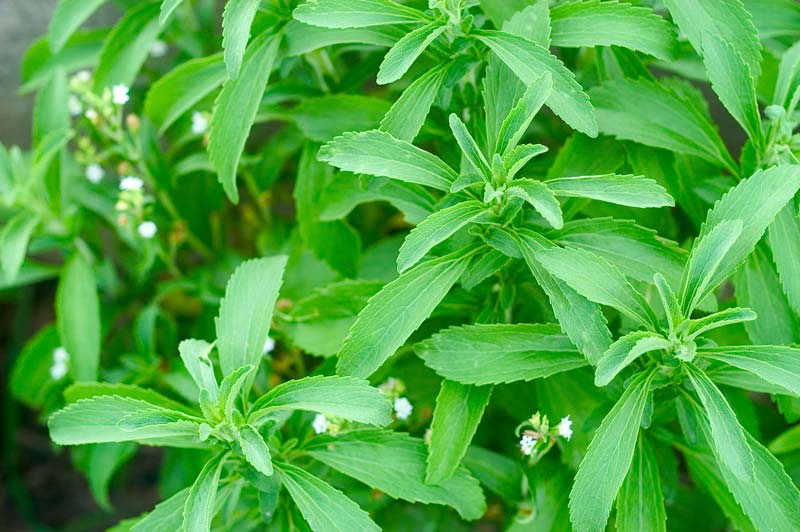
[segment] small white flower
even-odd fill
[[[209,122],[207,117],[204,113],[198,112],[194,112],[191,117],[191,127],[192,133],[199,135],[205,133],[208,127]]]
[[[91,80],[91,73],[87,70],[82,70],[78,72],[73,76],[73,79],[79,82],[85,83]]]
[[[522,436],[522,437],[519,443],[520,447],[522,451],[526,456],[530,456],[536,443],[536,438],[530,435],[526,434]]]
[[[99,183],[103,178],[105,174],[104,170],[99,164],[93,163],[86,167],[85,173],[86,179],[95,184]]]
[[[558,425],[558,431],[560,435],[570,441],[573,432],[571,428],[572,422],[568,414],[567,416],[562,418]]]
[[[68,109],[71,116],[75,117],[80,115],[83,111],[83,107],[78,97],[74,95],[70,95],[68,101]]]
[[[60,346],[53,351],[53,362],[49,371],[50,375],[53,380],[58,380],[64,377],[68,372],[69,354],[63,346]]]
[[[154,237],[157,231],[157,227],[155,223],[151,221],[143,221],[137,228],[139,235],[146,239],[150,239]]]
[[[314,419],[312,423],[312,428],[316,434],[320,434],[325,433],[328,429],[328,420],[324,414],[317,414]]]
[[[141,190],[143,186],[143,182],[140,178],[132,176],[128,176],[123,178],[120,182],[120,190],[125,190],[129,191],[134,190]]]
[[[92,109],[88,109],[84,114],[85,117],[92,122],[96,122],[98,120],[99,116],[96,110]]]
[[[398,397],[394,402],[394,408],[397,418],[401,420],[406,420],[412,415],[413,407],[409,400],[405,397]]]
[[[268,336],[265,341],[265,343],[263,349],[263,354],[266,355],[270,353],[274,350],[275,346],[275,340],[272,338]]]
[[[149,51],[150,55],[157,58],[163,57],[167,53],[168,49],[168,45],[164,41],[160,40],[155,40],[151,45]]]
[[[129,89],[127,85],[121,84],[117,84],[112,87],[112,100],[114,104],[123,105],[129,101]]]

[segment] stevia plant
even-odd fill
[[[9,416],[3,431],[14,434],[20,417],[37,417],[55,445],[85,475],[90,492],[114,530],[466,530],[793,530],[800,528],[799,437],[800,223],[799,212],[800,6],[790,0],[570,0],[185,0],[113,1],[123,14],[111,29],[83,27],[105,1],[60,0],[47,31],[23,58],[21,91],[36,94],[31,151],[0,145],[0,295],[18,308],[14,330],[39,329],[31,339],[16,334],[10,346],[24,343],[9,381],[13,397],[37,411],[38,416]],[[160,502],[121,512],[116,498],[136,493],[126,465],[145,454],[140,447],[157,447]],[[52,291],[54,315],[34,327],[28,318],[32,293],[46,301]]]

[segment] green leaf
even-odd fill
[[[379,85],[384,85],[399,80],[408,70],[429,45],[434,41],[448,28],[439,22],[433,22],[408,33],[391,48],[380,65],[376,80]]]
[[[775,265],[785,294],[789,303],[796,314],[800,315],[800,217],[794,207],[794,202],[790,201],[778,214],[768,229],[767,234]]]
[[[209,532],[215,511],[215,502],[222,468],[229,454],[223,452],[207,462],[190,489],[183,510],[183,525],[182,530],[188,532]]]
[[[663,84],[641,79],[619,79],[607,81],[592,89],[590,93],[597,117],[600,132],[614,136],[622,140],[629,140],[650,146],[699,157],[727,168],[736,176],[738,169],[705,110],[696,103]]]
[[[680,304],[674,292],[671,288],[664,276],[659,273],[655,273],[653,277],[653,283],[656,289],[669,326],[669,330],[673,330],[686,320],[681,309]]]
[[[236,187],[236,173],[250,129],[253,123],[273,66],[277,56],[281,38],[281,34],[272,34],[267,30],[252,41],[247,49],[239,77],[225,82],[216,102],[209,129],[208,146],[209,158],[217,171],[219,179],[227,195],[234,203],[238,203],[238,191]]]
[[[34,230],[40,222],[40,217],[25,211],[22,211],[9,220],[0,233],[0,261],[6,282],[12,283],[15,279],[26,256],[29,241]]]
[[[182,412],[190,417],[194,416],[194,410],[153,390],[134,385],[119,383],[93,382],[74,383],[63,391],[63,397],[68,405],[83,399],[89,399],[101,396],[114,396],[134,399],[146,402],[161,408]]]
[[[144,105],[144,113],[159,129],[162,133],[168,128],[181,116],[222,84],[226,77],[226,70],[221,54],[215,54],[210,56],[187,60],[153,83],[147,94]]]
[[[596,136],[598,131],[594,110],[588,96],[577,82],[572,74],[559,59],[554,56],[543,46],[521,37],[498,31],[483,30],[473,33],[487,46],[527,85],[531,84],[546,70],[552,75],[553,89],[546,104],[559,116],[573,128],[592,137]]]
[[[458,176],[454,170],[438,157],[407,142],[399,140],[384,132],[375,130],[358,133],[347,133],[330,141],[321,148],[318,156],[320,160],[347,171],[385,177],[432,187],[441,190],[447,191]]]
[[[558,325],[524,324],[478,324],[447,329],[416,345],[415,350],[427,365],[445,378],[466,384],[486,385],[544,378],[559,372],[569,371],[586,365],[586,361],[567,336],[561,333]]]
[[[473,168],[478,172],[488,178],[492,175],[491,167],[479,147],[477,143],[469,132],[466,126],[456,114],[452,113],[449,117],[449,125],[454,137],[462,152]]]
[[[318,412],[362,423],[382,426],[391,422],[391,405],[381,391],[369,385],[368,381],[350,377],[328,376],[313,376],[281,383],[255,402],[248,417],[251,423],[258,425],[258,421],[271,412],[286,409]]]
[[[178,347],[180,356],[185,366],[200,391],[204,390],[209,394],[211,402],[216,402],[218,394],[218,385],[213,366],[209,356],[214,345],[202,340],[188,339],[181,342]]]
[[[743,221],[734,219],[721,222],[695,242],[682,279],[678,296],[685,316],[689,316],[697,304],[716,287],[711,283],[722,262],[743,231]]]
[[[139,4],[127,11],[108,36],[104,42],[97,67],[93,76],[95,90],[97,90],[117,84],[131,85],[144,62],[148,56],[151,45],[156,40],[162,29],[158,21],[159,9],[158,1],[147,1]]]
[[[462,518],[472,520],[480,518],[486,510],[484,497],[478,483],[464,467],[459,467],[453,476],[436,486],[425,483],[426,459],[426,447],[423,441],[403,433],[386,431],[362,430],[341,434],[336,437],[315,438],[307,450],[311,456],[330,467],[385,493],[389,496],[413,502],[444,504],[454,507]]]
[[[53,378],[49,373],[54,361],[53,352],[60,346],[61,342],[56,327],[52,324],[43,327],[30,339],[26,343],[16,358],[9,380],[9,389],[14,397],[29,406],[36,408],[42,407],[57,386],[53,384]]]
[[[387,132],[397,139],[411,143],[422,127],[435,99],[441,88],[448,71],[448,65],[440,65],[429,70],[416,79],[405,89],[400,97],[394,103],[381,122],[380,129]]]
[[[159,22],[162,26],[167,22],[170,16],[175,10],[184,0],[163,0],[160,10]]]
[[[673,206],[675,202],[665,189],[654,180],[634,175],[606,174],[602,175],[567,177],[548,180],[546,184],[557,196],[586,198],[639,208]]]
[[[782,106],[788,110],[793,91],[796,92],[796,86],[797,80],[800,75],[800,41],[783,53],[779,66],[778,75],[776,82],[772,100],[772,104]]]
[[[782,346],[759,346],[732,346],[705,348],[698,349],[698,355],[722,362],[752,373],[766,381],[781,387],[796,396],[800,396],[800,349]]]
[[[77,401],[54,413],[48,420],[50,435],[54,442],[63,445],[74,445],[92,443],[135,441],[149,445],[158,445],[167,444],[178,447],[204,447],[203,443],[199,441],[199,425],[180,412],[163,408],[147,401],[111,395],[105,395]]]
[[[746,440],[744,431],[725,397],[703,371],[687,363],[684,367],[689,378],[696,391],[705,410],[711,427],[712,438],[710,442],[719,460],[723,461],[737,479],[746,480],[753,480],[753,457]]]
[[[520,98],[504,119],[497,134],[497,142],[494,152],[505,156],[517,146],[530,125],[535,116],[550,96],[553,87],[552,76],[549,72],[545,72],[533,80],[527,87],[524,94]]]
[[[619,493],[617,501],[617,513],[615,525],[617,530],[666,532],[666,515],[657,459],[651,446],[645,438],[639,438],[631,466]]]
[[[48,27],[48,40],[50,45],[50,49],[55,53],[59,52],[72,34],[101,6],[105,3],[105,0],[60,0],[56,6]]]
[[[800,449],[800,425],[794,425],[794,426],[783,432],[772,441],[769,445],[769,451],[775,454],[782,454],[791,452]]]
[[[231,0],[225,3],[222,20],[222,31],[223,35],[222,44],[224,52],[224,60],[227,68],[228,76],[232,79],[236,79],[239,75],[253,20],[260,4],[260,0]]]
[[[109,485],[116,471],[135,454],[137,447],[134,443],[128,442],[110,443],[88,445],[86,461],[81,466],[86,476],[90,490],[97,504],[106,511],[112,511],[112,506],[108,496]]]
[[[497,453],[473,445],[469,447],[463,459],[463,463],[469,470],[484,486],[510,503],[518,502],[521,498],[522,474],[520,465],[517,461]]]
[[[647,327],[654,327],[657,323],[657,319],[643,295],[636,290],[619,270],[603,258],[585,250],[564,248],[555,248],[536,252],[536,259],[552,274],[565,282],[579,293],[598,304],[612,306]]]
[[[182,530],[183,520],[183,510],[189,494],[190,486],[176,493],[166,500],[160,503],[150,512],[140,519],[131,527],[130,532],[174,532]]]
[[[64,265],[56,295],[56,314],[59,333],[64,347],[68,351],[71,374],[76,381],[92,381],[97,379],[100,355],[100,347],[101,337],[99,299],[93,270],[82,254],[77,253]]]
[[[734,271],[751,252],[777,214],[796,193],[800,185],[800,165],[785,165],[758,171],[749,178],[742,181],[723,196],[709,213],[698,238],[702,239],[717,225],[727,220],[741,220],[743,228],[740,236],[725,256],[708,286],[717,286]]]
[[[756,78],[760,75],[761,47],[756,29],[753,24],[751,15],[739,0],[665,0],[665,4],[675,22],[697,52],[702,55],[703,51],[703,36],[711,32],[726,42],[734,44],[735,48],[742,56],[752,75]]]
[[[560,205],[558,201],[550,188],[542,182],[531,179],[522,179],[513,181],[513,186],[509,187],[506,193],[509,195],[519,197],[528,203],[555,229],[560,229],[564,226],[563,217]]]
[[[536,252],[557,247],[533,231],[519,229],[518,234],[519,248],[527,264],[537,281],[548,296],[552,308],[561,328],[584,355],[590,363],[595,364],[611,343],[611,335],[600,307],[587,299],[572,288],[550,274],[541,264],[536,257]]]
[[[433,247],[449,238],[458,231],[469,224],[478,223],[487,219],[492,215],[483,203],[476,200],[469,200],[451,206],[434,213],[414,228],[406,238],[400,248],[397,259],[398,271],[402,273],[419,262]]]
[[[688,339],[693,339],[707,331],[732,324],[755,320],[758,316],[751,309],[735,307],[724,310],[698,319],[689,320]]]
[[[215,320],[220,363],[224,377],[245,365],[259,365],[269,330],[273,310],[281,284],[287,258],[282,256],[254,259],[243,262],[229,279],[225,295],[220,304],[219,316]]]
[[[742,56],[730,42],[726,42],[714,33],[705,33],[703,37],[703,58],[706,69],[713,88],[721,102],[747,133],[754,143],[757,149],[763,150],[765,145],[764,135],[762,130],[756,94],[756,82]]]
[[[451,477],[456,471],[470,444],[480,422],[491,395],[492,386],[479,387],[461,384],[450,380],[444,380],[438,394],[432,420],[425,481],[430,484],[440,485]]]
[[[353,325],[339,355],[337,370],[338,374],[366,377],[375,372],[408,338],[430,315],[465,270],[472,252],[460,250],[440,258],[427,261],[404,273],[388,284],[370,300]]]
[[[255,428],[250,425],[244,425],[240,430],[240,438],[239,442],[246,460],[258,471],[263,474],[269,476],[273,474],[273,468],[269,448],[259,432]]]
[[[589,446],[585,457],[579,466],[571,492],[569,505],[571,520],[576,532],[600,532],[604,530],[615,498],[626,477],[632,462],[640,426],[650,392],[651,375],[643,373],[637,376],[626,388],[622,396],[603,420]]]
[[[359,506],[340,491],[313,475],[295,466],[283,463],[278,469],[283,484],[311,528],[315,532],[349,532],[354,531],[377,532],[381,530]]]
[[[363,131],[376,128],[389,109],[389,104],[383,99],[359,95],[345,94],[330,94],[319,97],[307,98],[291,110],[291,117],[304,135],[312,140],[320,142],[326,142],[349,131]]]
[[[297,56],[306,54],[325,47],[340,44],[365,44],[388,48],[392,46],[407,33],[403,25],[391,25],[373,26],[358,28],[332,29],[306,24],[296,20],[291,20],[285,25],[286,40],[288,47],[287,56]]]
[[[224,416],[225,419],[232,424],[236,422],[233,414],[236,407],[238,398],[243,389],[245,390],[245,396],[247,395],[245,385],[249,379],[252,383],[252,377],[256,368],[251,365],[246,365],[238,368],[229,374],[225,376],[220,384],[218,401],[217,402],[217,412],[219,416]]]
[[[329,28],[356,28],[380,25],[412,23],[427,22],[427,17],[420,11],[397,3],[390,0],[308,0],[293,11],[294,18],[304,23]]]
[[[619,46],[643,52],[664,60],[670,60],[674,53],[676,41],[672,25],[666,20],[649,9],[615,1],[603,2],[599,0],[565,2],[554,7],[550,10],[552,37],[552,45],[563,47]]]
[[[613,343],[598,362],[595,379],[595,385],[600,386],[606,386],[624,369],[640,356],[651,351],[666,350],[671,347],[671,343],[659,334],[647,331],[634,331],[623,336]]]

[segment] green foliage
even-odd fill
[[[501,529],[506,530],[796,530],[800,525],[800,348],[800,46],[800,10],[789,0],[676,0],[633,2],[610,0],[267,0],[114,2],[122,12],[111,28],[82,29],[103,2],[59,0],[48,29],[23,58],[21,92],[35,93],[31,150],[0,145],[0,297],[9,317],[10,393],[38,415],[22,415],[9,397],[4,432],[17,444],[16,431],[44,424],[57,452],[67,452],[100,507],[122,519],[116,531]],[[133,518],[116,501],[136,493],[133,480],[158,477],[164,501]],[[159,471],[121,474],[147,445],[165,454]],[[20,491],[18,464],[10,460],[11,489]],[[56,527],[44,517],[29,528]]]

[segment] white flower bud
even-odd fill
[[[143,182],[140,178],[132,176],[128,176],[123,178],[120,182],[120,190],[128,190],[126,191],[135,190],[141,190],[143,186]]]
[[[533,436],[528,434],[524,434],[521,439],[519,443],[522,453],[526,455],[526,456],[530,456],[536,443],[537,439]]]
[[[83,106],[77,96],[73,95],[70,95],[68,101],[68,109],[71,116],[75,117],[80,115],[83,111]]]
[[[572,422],[569,415],[562,418],[558,425],[558,429],[559,435],[563,437],[568,440],[570,440],[573,433],[571,428]]]
[[[150,239],[154,237],[157,231],[157,227],[155,223],[151,221],[144,221],[138,226],[137,230],[140,236],[146,239]]]
[[[112,102],[119,105],[123,105],[129,101],[129,89],[126,85],[122,84],[117,84],[112,87]]]
[[[60,346],[54,350],[52,355],[53,361],[49,371],[50,375],[53,380],[58,380],[64,377],[68,372],[69,354],[63,346]]]
[[[394,402],[393,406],[396,414],[396,417],[401,420],[406,420],[412,415],[413,407],[409,400],[405,397],[398,397]]]
[[[266,355],[270,353],[274,350],[275,346],[275,340],[272,338],[268,336],[266,339],[263,349],[263,355]]]
[[[155,40],[151,45],[149,50],[149,54],[154,57],[158,58],[163,57],[167,53],[168,49],[168,44],[161,40]]]
[[[86,167],[85,173],[86,179],[95,184],[99,183],[103,178],[105,174],[104,170],[99,164],[93,163]]]
[[[198,112],[194,112],[191,117],[191,129],[192,133],[199,135],[204,134],[208,128],[209,122],[207,117],[204,113]]]
[[[317,414],[314,419],[312,423],[312,428],[316,434],[321,434],[327,432],[328,428],[328,420],[324,414]]]

